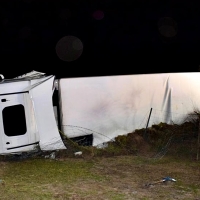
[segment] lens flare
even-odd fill
[[[64,61],[70,62],[71,61],[77,60],[81,55],[83,51],[83,45],[82,41],[78,38],[74,36],[65,36],[58,41],[56,45],[56,53],[59,58]]]

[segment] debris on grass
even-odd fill
[[[151,183],[145,184],[145,187],[148,187],[158,184],[170,182],[176,182],[176,179],[169,177],[165,177],[160,180],[156,181],[155,181]]]

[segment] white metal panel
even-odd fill
[[[16,80],[15,78],[13,82],[11,78],[9,81],[10,82],[4,82],[0,83],[0,95],[4,94],[15,93],[23,92],[27,91],[31,88],[41,83],[47,79],[49,78],[47,77],[44,77],[36,79],[30,80],[32,79],[28,80]]]
[[[62,140],[57,126],[55,117],[54,112],[52,100],[52,90],[54,78],[54,76],[49,76],[46,80],[32,88],[30,88],[30,94],[33,100],[36,118],[37,126],[39,133],[40,140],[39,144],[41,149],[44,150],[67,149],[66,148]]]
[[[29,83],[29,81],[20,81],[18,82],[14,82],[4,83],[0,84],[0,94],[16,93],[20,92],[26,87],[28,87]]]
[[[30,144],[33,143],[39,142],[39,135],[38,131],[37,126],[35,115],[34,103],[32,99],[31,100],[30,95],[27,91],[26,93],[23,93],[24,103],[26,115],[26,118],[27,128],[29,132],[28,136],[29,138],[29,142]]]

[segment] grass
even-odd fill
[[[92,162],[82,162],[79,160],[71,160],[68,162],[64,162],[52,160],[40,159],[32,159],[16,162],[10,162],[6,164],[6,167],[3,171],[3,180],[6,185],[3,185],[4,199],[8,199],[11,197],[18,197],[18,199],[40,199],[42,194],[43,199],[48,198],[53,198],[54,194],[59,192],[61,190],[66,191],[62,194],[65,196],[70,190],[68,192],[68,185],[72,185],[80,179],[89,180],[101,180],[101,178],[97,175],[89,173],[89,169],[93,166]],[[2,193],[1,196],[2,199]]]
[[[172,199],[173,195],[179,195],[179,199],[193,199],[200,196],[199,167],[199,163],[195,161],[191,162],[175,159],[167,156],[159,160],[149,159],[142,157],[127,155],[129,156],[121,156],[93,158],[89,161],[82,158],[67,158],[64,160],[54,160],[42,158],[37,158],[18,161],[1,161],[1,166],[0,174],[3,181],[0,184],[0,199],[6,200],[11,199],[41,200],[52,199],[65,199],[84,200],[88,199],[111,200],[148,199]],[[170,176],[176,179],[177,183],[159,184],[151,188],[144,188],[144,184],[148,182],[153,182],[165,176]]]

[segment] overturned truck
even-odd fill
[[[0,89],[0,155],[13,154],[35,150],[38,146],[42,151],[65,149],[67,148],[62,139],[61,133],[75,141],[87,145],[102,147],[107,142],[120,135],[124,135],[135,130],[147,127],[162,122],[171,124],[174,123],[178,124],[183,122],[185,116],[194,111],[199,109],[200,95],[200,72],[186,73],[141,74],[135,75],[103,76],[95,77],[62,78],[58,79],[53,75],[47,75],[44,73],[34,71],[11,79],[5,79],[1,74]]]

